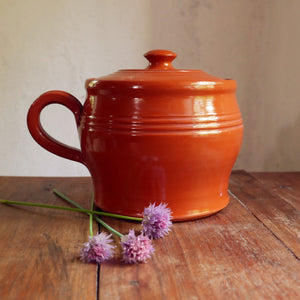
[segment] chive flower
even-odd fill
[[[147,207],[144,209],[143,214],[142,227],[143,225],[142,233],[152,239],[157,239],[166,236],[169,232],[172,225],[171,218],[171,211],[164,202],[159,205],[157,207],[155,204],[151,204]]]
[[[114,253],[113,249],[116,247],[110,244],[113,240],[111,239],[111,235],[112,234],[108,235],[102,231],[101,233],[94,236],[90,236],[89,238],[89,242],[85,243],[84,244],[81,250],[81,254],[80,256],[82,261],[86,263],[101,263],[108,260],[112,257]]]
[[[151,254],[155,251],[152,245],[152,241],[146,236],[142,234],[141,234],[137,236],[136,237],[135,232],[132,228],[132,230],[129,230],[129,234],[121,237],[121,244],[123,257],[122,261],[127,264],[140,263],[146,262],[151,256]]]

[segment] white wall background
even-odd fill
[[[22,0],[0,0],[0,175],[65,176],[88,175],[88,171],[80,164],[63,159],[48,152],[35,143],[27,130],[26,117],[29,106],[40,94],[48,90],[59,89],[72,93],[83,103],[85,98],[84,82],[86,78],[102,76],[122,68],[144,68],[146,64],[143,54],[149,50],[159,48],[172,50],[178,54],[174,67],[200,69],[217,76],[236,79],[238,84],[237,96],[245,124],[245,133],[242,149],[235,167],[253,171],[286,171],[300,170],[300,4],[300,0],[153,0],[61,0]],[[75,146],[79,145],[74,120],[71,112],[62,107],[54,105],[45,109],[42,115],[43,125],[51,135],[65,143]]]

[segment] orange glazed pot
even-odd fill
[[[141,216],[143,209],[151,203],[166,202],[172,211],[175,221],[195,219],[216,213],[227,205],[229,201],[227,189],[230,174],[241,145],[243,133],[243,126],[240,112],[235,96],[236,84],[235,80],[224,80],[207,74],[198,70],[184,70],[174,69],[171,63],[177,54],[164,50],[153,50],[144,55],[150,62],[146,69],[138,70],[121,70],[108,76],[86,80],[87,98],[83,106],[74,96],[61,91],[52,91],[42,94],[30,107],[27,120],[31,135],[42,147],[59,156],[83,163],[90,171],[93,181],[95,193],[95,204],[104,211],[132,216]],[[57,141],[46,133],[40,123],[40,114],[43,107],[53,103],[62,104],[72,111],[76,120],[82,150],[72,148]]]

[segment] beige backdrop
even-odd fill
[[[84,82],[85,78],[101,76],[121,68],[143,68],[146,64],[142,54],[151,49],[162,48],[172,50],[179,55],[174,65],[179,68],[196,68],[221,77],[236,79],[238,84],[237,96],[245,124],[245,133],[242,149],[235,167],[253,171],[287,171],[300,170],[300,103],[300,0],[294,0],[192,0],[105,0],[82,1],[70,0],[32,0],[16,1],[0,0],[0,158],[0,175],[57,175],[66,176],[88,175],[87,170],[79,164],[54,156],[37,145],[30,136],[26,127],[26,116],[29,106],[42,92],[53,89],[61,89],[74,94],[82,103],[85,97]],[[44,111],[42,117],[43,123],[48,132],[65,143],[78,146],[78,139],[72,114],[64,108],[54,105]]]

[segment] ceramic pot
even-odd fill
[[[241,145],[243,132],[243,126],[240,112],[235,96],[236,84],[235,80],[225,80],[207,74],[199,70],[187,70],[175,69],[172,65],[172,60],[176,57],[175,53],[165,50],[154,50],[144,54],[150,63],[146,69],[136,70],[121,70],[108,76],[86,80],[87,97],[83,106],[75,97],[63,91],[52,91],[42,94],[30,107],[27,120],[29,130],[36,142],[49,151],[62,157],[83,163],[89,170],[93,180],[95,195],[95,204],[104,211],[132,216],[141,216],[144,207],[152,203],[166,202],[172,211],[175,221],[195,219],[216,213],[227,205],[229,200],[227,192],[229,177]],[[75,149],[59,142],[48,135],[40,124],[40,113],[46,105],[57,103],[70,109],[74,114],[80,139],[81,149]]]

